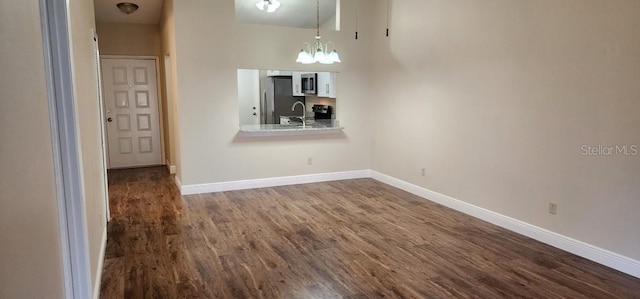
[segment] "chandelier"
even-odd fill
[[[317,19],[316,17],[317,23],[315,41],[312,43],[305,42],[303,47],[298,54],[296,62],[304,64],[311,64],[315,63],[328,64],[332,64],[336,62],[341,62],[338,54],[335,48],[335,44],[333,42],[329,42],[324,44],[321,42],[321,38],[319,28],[319,0],[317,0]],[[333,46],[331,52],[330,50],[329,45]]]
[[[268,13],[272,13],[276,11],[280,6],[280,2],[277,0],[260,0],[256,3],[256,7],[260,10],[264,12],[265,8]]]

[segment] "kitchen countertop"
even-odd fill
[[[267,124],[245,125],[240,125],[240,131],[243,135],[252,136],[270,136],[293,135],[299,135],[322,134],[335,133],[340,131],[343,129],[338,120],[307,120],[304,126],[300,123],[286,125],[280,124]]]

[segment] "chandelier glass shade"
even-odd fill
[[[322,43],[320,34],[319,29],[319,0],[317,0],[317,33],[315,37],[315,41],[312,43],[305,42],[303,47],[298,54],[296,61],[297,63],[306,64],[320,63],[323,64],[330,64],[342,62],[341,61],[338,54],[335,48],[334,42]],[[332,45],[332,49],[328,46]]]
[[[328,64],[332,64],[341,61],[337,52],[335,49],[335,46],[333,42],[329,42],[325,44],[322,43],[318,35],[314,44],[313,45],[309,43],[305,42],[303,49],[301,49],[296,60],[296,62],[303,64],[311,64],[315,63]],[[332,49],[330,48],[330,44],[334,48]]]
[[[259,0],[257,4],[256,2],[256,6],[259,10],[264,11],[265,9],[268,13],[272,13],[276,11],[280,6],[281,5],[279,1],[277,0]]]

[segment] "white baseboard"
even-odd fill
[[[93,287],[93,299],[99,299],[101,286],[101,281],[103,269],[106,250],[107,236],[107,229],[105,225],[103,233],[100,250],[98,263],[96,276]]]
[[[377,180],[421,197],[504,228],[582,257],[636,277],[640,278],[640,261],[597,247],[592,245],[542,228],[480,207],[456,199],[448,196],[401,180],[372,170],[371,177]]]
[[[307,175],[293,176],[269,178],[213,183],[189,185],[185,185],[179,186],[182,195],[228,191],[279,186],[321,182],[362,178],[371,178],[371,170],[358,170],[356,171],[350,171],[329,173],[311,174]],[[176,176],[176,184],[179,182]]]
[[[165,164],[170,174],[176,174],[177,168],[176,170],[176,165],[171,165],[171,164],[169,160],[166,160]]]

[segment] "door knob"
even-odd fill
[[[108,122],[112,122],[112,118],[110,117],[108,118],[107,119]]]

